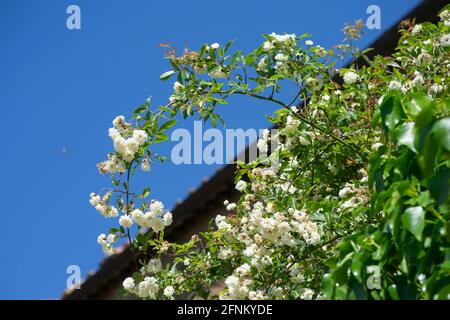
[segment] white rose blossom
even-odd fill
[[[236,189],[237,190],[241,192],[243,192],[245,189],[247,185],[247,183],[245,181],[241,180],[239,181],[238,182],[235,187]]]
[[[133,220],[127,215],[124,215],[120,217],[119,222],[120,225],[125,228],[130,228],[132,225],[133,224]]]
[[[358,81],[359,77],[354,71],[349,71],[344,74],[344,82],[349,85],[356,83]]]

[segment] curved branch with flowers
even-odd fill
[[[186,50],[178,57],[173,49],[166,53],[172,69],[160,75],[162,80],[178,77],[167,105],[153,108],[149,99],[135,110],[129,122],[122,115],[115,118],[109,131],[114,147],[107,160],[97,165],[101,174],[111,174],[113,186],[103,195],[92,193],[90,202],[105,218],[118,218],[118,227],[97,238],[106,254],[114,254],[114,243],[122,239],[129,241],[138,271],[123,281],[124,291],[144,299],[202,298],[247,299],[448,299],[450,294],[450,195],[450,101],[448,97],[450,71],[450,6],[441,10],[439,23],[405,24],[397,50],[391,57],[378,56],[372,60],[348,42],[360,37],[363,25],[359,22],[344,29],[348,41],[328,50],[314,44],[309,35],[277,34],[264,35],[266,41],[248,55],[238,50],[230,54],[231,43],[204,45],[197,51]],[[225,202],[226,209],[237,214],[216,217],[209,230],[194,236],[186,243],[170,243],[164,237],[164,229],[172,223],[172,214],[157,200],[148,201],[149,189],[137,192],[131,188],[131,178],[140,171],[147,172],[154,161],[164,160],[151,149],[157,143],[168,140],[167,130],[176,124],[180,117],[196,116],[215,125],[220,118],[220,106],[236,95],[266,101],[281,107],[268,119],[279,128],[275,137],[265,130],[257,145],[260,152],[266,152],[271,141],[277,138],[278,144],[269,157],[248,163],[238,162],[235,188],[243,194],[236,203]],[[336,64],[349,57],[366,59],[366,65],[337,69]],[[380,275],[377,280],[371,276],[375,266]],[[220,293],[211,289],[221,285]]]

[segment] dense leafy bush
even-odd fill
[[[314,45],[307,35],[265,35],[265,43],[249,54],[229,52],[232,43],[205,45],[198,51],[185,50],[180,57],[170,50],[167,55],[173,69],[160,76],[162,80],[177,77],[169,104],[152,110],[149,100],[134,111],[131,124],[119,115],[109,132],[115,149],[99,167],[100,172],[112,174],[113,188],[104,195],[91,194],[91,202],[105,217],[117,217],[121,211],[120,227],[98,237],[106,253],[114,253],[113,242],[127,237],[141,270],[123,282],[125,290],[142,298],[215,297],[209,288],[224,280],[224,288],[218,296],[223,299],[448,299],[450,294],[450,237],[449,214],[450,170],[450,102],[449,98],[450,42],[450,11],[444,8],[439,24],[405,24],[397,50],[392,57],[377,57],[371,62],[363,52],[345,42],[330,50]],[[137,194],[130,190],[130,180],[139,167],[146,172],[153,161],[162,157],[152,152],[151,145],[168,139],[166,131],[176,124],[179,113],[185,117],[195,115],[214,124],[221,119],[219,106],[235,95],[270,101],[281,108],[268,118],[280,129],[274,134],[266,130],[257,145],[263,154],[274,140],[278,141],[269,158],[262,157],[248,164],[239,161],[235,187],[243,193],[238,202],[224,204],[233,215],[216,217],[209,230],[182,244],[169,243],[164,238],[164,227],[170,225],[172,217],[157,200],[147,201],[149,189]],[[367,66],[336,69],[336,62],[349,57],[367,59]],[[355,26],[346,26],[347,41],[360,37],[362,25],[359,21]],[[153,258],[149,260],[145,252],[153,251]],[[132,233],[142,229],[149,231],[137,233],[133,240]]]

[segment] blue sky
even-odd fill
[[[110,186],[108,177],[99,175],[95,166],[113,148],[107,132],[113,118],[120,113],[127,116],[151,94],[156,105],[165,103],[172,89],[172,81],[160,82],[159,75],[170,68],[158,43],[169,41],[180,49],[186,45],[194,50],[204,43],[223,42],[236,38],[234,47],[249,52],[263,41],[262,33],[312,33],[314,43],[328,47],[341,41],[344,23],[367,18],[366,9],[372,3],[381,7],[382,30],[369,30],[359,45],[363,48],[421,1],[416,0],[278,1],[127,1],[95,1],[5,0],[0,2],[0,109],[2,122],[0,126],[1,147],[0,166],[2,170],[0,212],[2,216],[0,262],[0,299],[38,299],[59,298],[66,285],[67,265],[79,265],[84,277],[88,271],[96,270],[103,255],[96,241],[97,235],[108,230],[110,224],[88,204],[89,193]],[[213,174],[218,166],[196,165],[177,166],[167,163],[153,166],[151,173],[138,178],[138,185],[152,187],[152,197],[163,201],[168,208],[187,195],[189,189],[198,186],[202,178]],[[263,116],[275,110],[272,105],[256,101],[236,99],[222,109],[228,128],[264,128],[269,125]],[[76,3],[81,9],[81,30],[67,30],[66,25],[66,7]],[[169,154],[172,145],[158,147],[161,153]],[[187,122],[177,125],[191,129],[193,123]],[[67,154],[60,153],[65,147]]]

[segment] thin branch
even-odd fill
[[[125,188],[126,186],[126,193],[125,191],[126,197],[126,216],[130,215],[129,208],[129,191],[130,177],[131,169],[133,161],[130,164],[129,168],[127,170],[127,174],[126,183]],[[130,232],[130,228],[127,228],[127,232],[126,232],[128,240],[130,244],[130,249],[132,253],[136,269],[139,270],[136,253],[134,250],[133,246]]]
[[[233,93],[247,96],[256,98],[261,100],[270,101],[275,103],[290,111],[292,114],[303,122],[325,134],[331,137],[338,142],[347,147],[351,149],[362,158],[366,158],[355,146],[349,144],[339,137],[331,132],[329,132],[324,128],[321,127],[307,119],[306,117],[299,113],[293,111],[290,106],[279,100],[274,98],[262,96],[248,92],[242,91],[234,91]],[[225,94],[227,92],[221,92],[221,94]]]

